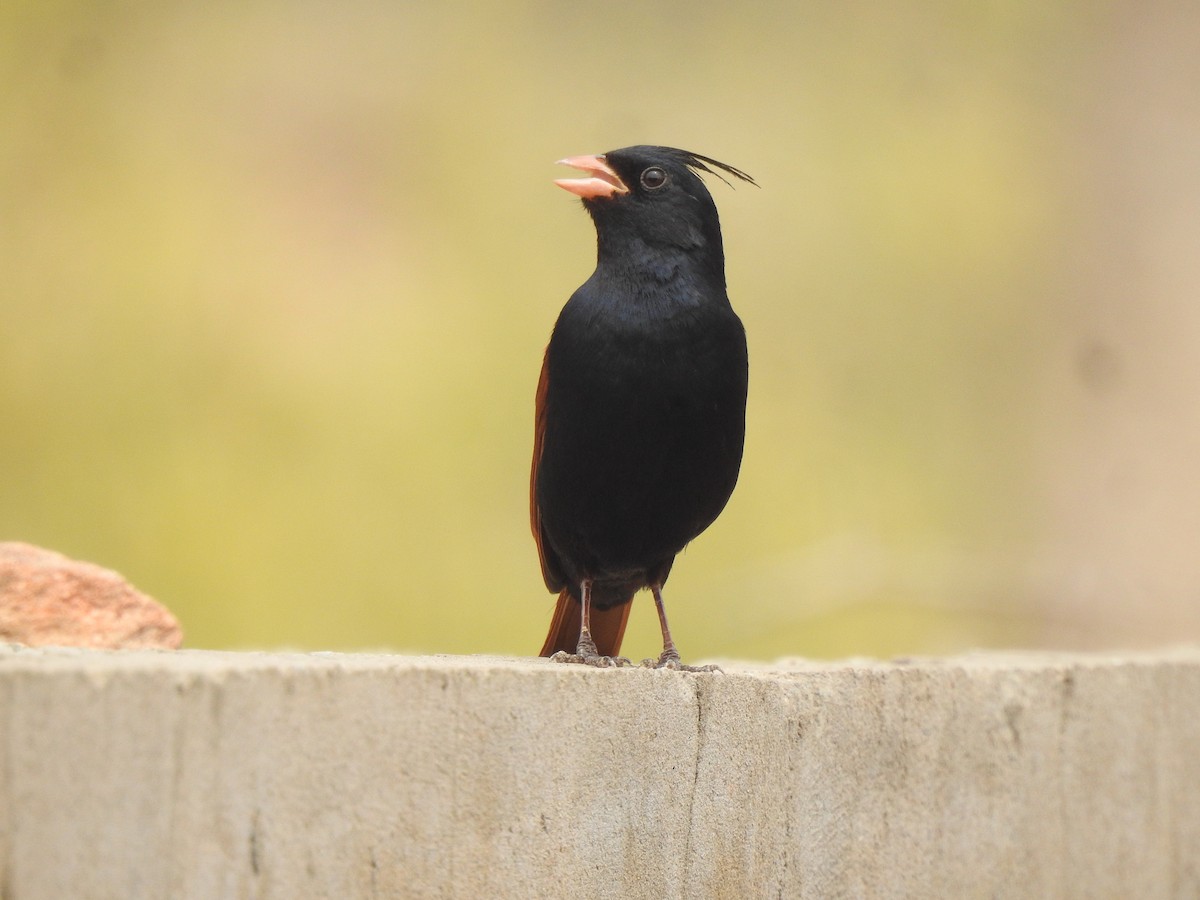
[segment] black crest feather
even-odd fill
[[[697,153],[669,148],[662,148],[670,151],[689,167],[695,171],[712,174],[728,185],[733,186],[721,173],[723,172],[759,188],[756,181],[747,173],[733,166]]]

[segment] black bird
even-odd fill
[[[726,174],[754,184],[746,173],[707,157],[669,147],[633,146],[597,156],[574,157],[560,161],[589,175],[555,182],[581,198],[597,230],[597,266],[561,311],[547,347],[537,392],[531,487],[531,519],[545,584],[560,595],[542,656],[594,665],[629,664],[617,656],[634,594],[648,586],[656,602],[663,638],[659,667],[682,667],[664,615],[662,589],[677,554],[716,519],[735,488],[743,450],[748,364],[744,327],[727,298],[722,238],[716,206],[698,173]]]

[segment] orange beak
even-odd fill
[[[604,156],[577,156],[559,160],[556,164],[568,166],[588,173],[592,177],[555,180],[555,184],[585,199],[609,198],[629,193],[629,189],[611,167],[607,165]]]

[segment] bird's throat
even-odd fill
[[[707,245],[685,248],[667,245],[655,245],[636,237],[631,240],[614,241],[598,240],[597,274],[625,285],[655,286],[672,292],[672,286],[679,286],[690,292],[710,293],[716,292],[724,296],[725,282],[723,253]]]

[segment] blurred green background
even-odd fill
[[[1039,2],[489,4],[213,2],[209,4],[6,0],[0,7],[0,538],[33,542],[116,569],[177,612],[190,647],[390,648],[426,652],[534,654],[551,614],[526,520],[533,395],[545,342],[559,308],[594,264],[593,227],[575,199],[551,185],[555,158],[642,143],[675,144],[744,167],[763,188],[712,186],[724,223],[731,296],[750,333],[751,397],[743,478],[725,515],[678,560],[666,595],[678,641],[688,658],[941,652],[980,645],[1095,646],[1198,637],[1200,502],[1195,485],[1199,127],[1198,13],[1182,4]],[[626,649],[634,656],[658,652],[653,604],[639,597]]]

